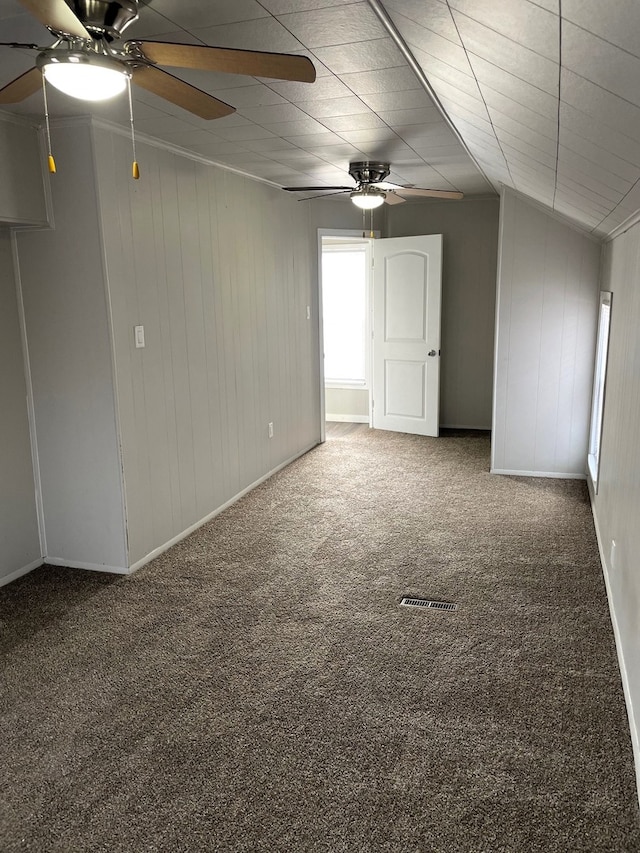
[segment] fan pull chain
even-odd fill
[[[132,175],[133,179],[138,180],[140,176],[136,153],[136,147],[132,100],[131,87],[131,80],[129,76],[127,79],[129,104],[130,122],[132,145],[133,154],[132,171]]]
[[[363,232],[362,235],[363,238],[366,238],[366,211],[363,207],[362,212],[362,218],[363,222],[362,227]]]
[[[56,166],[54,158],[52,154],[50,129],[48,105],[46,87],[46,79],[44,73],[42,76],[45,118],[46,131],[48,154],[48,165],[49,173],[54,174],[56,173]]]
[[[370,238],[372,239],[374,238],[373,223],[374,214],[373,212],[373,208],[371,208],[370,211]]]

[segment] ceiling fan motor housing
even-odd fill
[[[354,180],[359,184],[364,184],[377,183],[382,181],[390,174],[390,165],[387,163],[383,163],[367,161],[354,162],[349,164],[349,173]]]
[[[120,38],[123,31],[138,18],[138,0],[66,0],[67,4],[87,30],[96,38],[103,38],[110,41]]]

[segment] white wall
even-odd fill
[[[600,244],[559,221],[510,191],[505,191],[502,202],[497,313],[492,468],[495,472],[583,477],[585,472],[597,317]]]
[[[348,421],[353,418],[363,422],[369,418],[369,391],[358,388],[354,389],[325,387],[325,404],[327,419],[332,420],[331,415],[338,416],[334,419]]]
[[[499,203],[497,199],[466,199],[454,202],[433,201],[396,205],[386,210],[387,228],[384,236],[390,237],[442,233],[443,237],[442,340],[440,422],[444,426],[490,429],[493,376],[496,264],[497,260]]]
[[[598,494],[592,498],[603,563],[609,589],[611,607],[630,716],[639,786],[640,791],[640,748],[638,742],[638,721],[640,714],[640,536],[640,225],[635,225],[632,229],[605,245],[602,281],[602,289],[613,291],[609,349]],[[615,564],[611,560],[611,541],[616,541]]]
[[[55,128],[57,172],[51,179],[56,230],[20,232],[17,237],[32,379],[44,515],[46,557],[49,562],[126,570],[127,562],[125,531],[108,316],[89,127],[76,123]]]
[[[27,406],[27,396],[16,294],[16,287],[9,232],[0,228],[0,405],[2,410],[0,424],[0,584],[18,576],[34,564],[40,562],[41,553],[36,512],[34,477],[30,445]]]
[[[130,140],[107,129],[95,128],[95,144],[105,258],[110,301],[129,538],[129,564],[134,564],[219,508],[278,466],[317,443],[320,435],[318,373],[317,294],[310,272],[317,245],[309,223],[309,207],[279,190],[149,144],[138,145],[141,181],[130,180]],[[146,348],[134,348],[133,326],[145,325]],[[274,438],[268,438],[268,423],[274,424]],[[307,320],[307,306],[313,307],[312,318]]]

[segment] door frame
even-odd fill
[[[349,242],[369,244],[370,246],[374,239],[380,238],[381,234],[379,230],[373,230],[373,238],[365,236],[363,229],[345,229],[317,228],[317,266],[318,296],[318,363],[320,414],[320,443],[324,443],[326,439],[326,410],[324,364],[323,310],[322,265],[322,242],[324,237],[334,237],[343,238]],[[371,291],[373,284],[371,274],[369,274],[369,309],[371,313],[372,299]],[[369,415],[371,419],[371,399],[372,395],[370,390],[369,399]]]

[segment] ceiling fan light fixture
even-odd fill
[[[361,189],[353,191],[350,195],[351,200],[355,205],[364,210],[369,210],[374,209],[382,205],[385,201],[386,195],[383,191],[374,187],[365,187]]]
[[[37,63],[47,81],[65,94],[78,99],[90,101],[102,101],[112,98],[125,91],[130,72],[120,62],[105,55],[74,51],[62,52],[46,51],[38,57]]]

